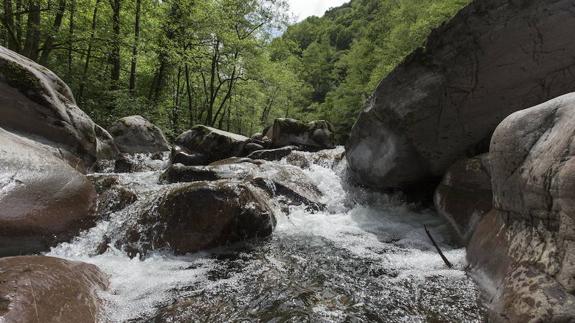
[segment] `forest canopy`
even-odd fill
[[[0,40],[3,45],[55,71],[72,89],[80,107],[100,124],[106,126],[124,116],[136,114],[142,115],[158,125],[172,138],[195,124],[204,124],[247,135],[258,132],[276,117],[290,117],[304,120],[325,119],[334,124],[339,142],[343,143],[365,101],[381,79],[391,71],[408,54],[423,43],[430,31],[454,15],[469,0],[354,0],[340,7],[329,10],[323,18],[311,17],[299,23],[290,25],[287,2],[283,0],[3,0]]]

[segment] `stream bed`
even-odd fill
[[[317,212],[298,206],[278,211],[277,225],[272,237],[183,256],[176,256],[166,251],[158,251],[143,258],[131,258],[122,251],[110,246],[106,252],[99,255],[95,252],[105,237],[113,238],[114,234],[142,203],[161,187],[158,181],[161,170],[118,175],[121,182],[137,192],[138,201],[124,210],[115,213],[69,243],[63,243],[53,248],[47,255],[93,263],[110,276],[110,289],[101,295],[106,301],[106,310],[100,319],[105,322],[401,322],[485,322],[485,309],[481,306],[481,291],[466,272],[465,249],[453,243],[453,234],[445,221],[432,211],[403,203],[397,197],[371,192],[347,185],[344,161],[333,167],[323,163],[314,164],[309,152],[310,167],[303,170],[322,192],[326,210]],[[423,224],[426,224],[455,268],[447,268],[426,235]]]

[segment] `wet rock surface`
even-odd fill
[[[242,180],[258,187],[267,192],[271,198],[280,196],[284,198],[287,204],[304,204],[314,208],[322,208],[321,198],[321,194],[319,190],[303,172],[300,168],[290,165],[280,164],[276,164],[259,160],[253,160],[246,158],[232,158],[216,162],[208,166],[185,166],[180,164],[172,165],[166,169],[162,175],[162,180],[170,183],[204,181],[212,181],[224,179],[229,179]]]
[[[334,132],[333,126],[329,122],[322,120],[305,123],[298,120],[285,118],[281,118],[275,120],[272,126],[267,130],[266,135],[271,141],[273,147],[281,147],[293,145],[301,147],[308,150],[330,149],[335,147]]]
[[[492,205],[493,195],[491,187],[491,177],[489,174],[489,157],[487,153],[476,157],[461,160],[457,162],[449,168],[435,192],[434,199],[434,203],[438,213],[448,219],[460,237],[464,242],[468,242],[474,230],[477,223],[481,220],[484,215],[492,209]]]
[[[52,257],[40,256],[16,257],[0,258],[0,321],[5,322],[35,322],[58,323],[95,322],[100,320],[103,304],[97,293],[104,290],[108,285],[108,279],[96,266]]]
[[[109,132],[113,136],[115,144],[122,153],[151,153],[167,151],[169,150],[169,145],[164,135],[161,130],[143,117],[138,115],[123,118],[119,120],[110,127]]]
[[[381,82],[355,124],[347,144],[347,158],[354,177],[361,183],[378,189],[401,188],[440,178],[450,166],[460,158],[486,152],[491,134],[498,124],[511,113],[536,105],[575,89],[575,61],[572,54],[575,50],[570,31],[575,29],[575,17],[572,13],[573,4],[571,0],[543,1],[523,1],[490,0],[473,2],[430,35],[425,46],[415,51],[385,79]]]
[[[178,162],[182,162],[188,165],[200,164],[200,160],[209,163],[228,158],[241,155],[245,144],[249,138],[239,135],[202,125],[198,125],[178,136],[175,141],[175,145],[180,147],[173,156],[177,158],[179,149],[188,156],[181,156]]]
[[[53,148],[0,129],[0,256],[15,255],[43,251],[55,243],[69,239],[83,229],[89,228],[95,222],[96,192],[87,177],[69,165],[67,161],[59,156],[59,151]]]
[[[28,59],[5,48],[0,47],[0,97],[0,126],[6,130],[16,132],[20,135],[28,136],[43,143],[65,150],[81,159],[87,168],[96,161],[99,142],[97,134],[97,126],[83,111],[79,109],[69,88],[61,79],[48,69]]]
[[[148,251],[167,248],[178,254],[183,254],[226,245],[232,243],[249,239],[266,237],[271,235],[276,222],[273,212],[267,202],[265,195],[253,186],[240,182],[226,181],[198,182],[173,186],[163,190],[159,198],[139,215],[135,223],[128,223],[125,237],[117,241],[116,245],[133,255],[137,253],[144,254]]]
[[[494,201],[494,210],[479,225],[469,245],[468,259],[476,270],[490,279],[493,289],[492,305],[495,319],[499,321],[530,321],[561,322],[575,320],[575,211],[575,147],[572,142],[575,137],[575,94],[567,94],[535,107],[514,113],[503,121],[496,130],[491,143],[490,160]]]

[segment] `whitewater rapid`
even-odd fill
[[[110,289],[102,295],[106,302],[106,310],[100,320],[113,322],[250,321],[275,322],[293,321],[334,322],[352,321],[417,322],[480,322],[485,319],[478,288],[466,272],[465,249],[453,245],[448,224],[432,211],[404,203],[397,197],[363,190],[346,184],[344,161],[336,166],[313,164],[304,171],[323,194],[323,201],[327,206],[326,211],[310,212],[304,207],[290,207],[288,212],[278,211],[277,226],[271,238],[183,256],[175,256],[167,252],[156,252],[143,259],[130,257],[112,246],[103,254],[97,256],[95,251],[105,236],[111,236],[146,198],[150,198],[159,187],[158,180],[161,170],[118,175],[122,183],[130,186],[138,195],[139,201],[98,224],[69,243],[63,243],[53,248],[47,255],[93,263],[110,276]],[[454,268],[448,269],[434,249],[424,231],[423,224],[428,226]]]

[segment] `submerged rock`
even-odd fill
[[[532,108],[517,112],[508,117],[497,128],[491,141],[490,160],[494,201],[494,210],[480,222],[469,245],[468,258],[471,265],[485,277],[489,278],[494,289],[491,303],[496,321],[566,322],[575,320],[575,94],[571,93]]]
[[[476,225],[486,213],[492,209],[492,204],[493,194],[491,188],[491,178],[489,174],[488,153],[471,158],[463,159],[457,162],[449,168],[442,181],[435,191],[434,200],[435,206],[438,212],[447,219],[448,219],[460,237],[464,242],[468,242],[474,230]]]
[[[0,258],[0,322],[35,322],[58,323],[97,322],[101,320],[103,302],[96,293],[108,287],[108,279],[95,265],[42,256],[17,257]]]
[[[253,160],[246,158],[232,158],[220,161],[207,166],[185,166],[180,164],[172,165],[166,169],[162,176],[162,180],[170,183],[204,181],[215,181],[224,179],[233,180],[241,180],[259,187],[268,193],[272,197],[282,197],[287,200],[287,204],[296,205],[304,204],[311,207],[318,209],[322,208],[321,198],[321,194],[319,190],[303,172],[300,168],[289,165],[284,165],[257,160]]]
[[[97,214],[99,219],[108,218],[113,213],[124,209],[135,202],[138,199],[136,194],[126,186],[121,184],[117,175],[103,174],[98,174],[96,175],[89,175],[89,178],[94,185],[98,194]]]
[[[0,47],[0,117],[0,126],[6,130],[16,132],[20,135],[29,137],[49,145],[65,150],[81,159],[87,168],[96,161],[98,147],[106,144],[98,142],[97,126],[83,111],[79,109],[69,88],[61,79],[48,69],[22,56],[3,47]]]
[[[281,118],[275,120],[272,126],[266,131],[266,137],[270,138],[273,147],[295,146],[299,146],[305,149],[312,150],[326,149],[335,147],[334,140],[334,130],[332,125],[328,122],[323,120],[311,122],[307,124],[298,120],[285,118]]]
[[[281,148],[271,149],[264,149],[252,152],[246,157],[253,159],[257,159],[271,161],[278,161],[292,153],[293,151],[299,148],[295,146],[286,146]]]
[[[82,229],[90,227],[95,222],[96,192],[87,177],[72,167],[59,156],[59,151],[53,148],[8,132],[0,128],[0,256],[15,255],[43,251],[53,243],[67,240]]]
[[[148,209],[143,209],[137,217],[136,221],[126,223],[125,236],[117,241],[116,245],[122,248],[132,255],[139,253],[144,254],[152,250],[163,249],[169,249],[178,254],[183,254],[226,245],[232,243],[254,238],[260,238],[270,236],[276,223],[275,217],[265,194],[253,186],[238,181],[222,180],[224,181],[198,182],[170,186],[160,192],[160,196],[151,203]]]
[[[354,126],[347,144],[347,157],[352,174],[361,183],[378,189],[403,188],[441,177],[457,159],[486,152],[492,132],[505,117],[516,111],[530,107],[575,89],[575,62],[572,54],[575,48],[571,33],[575,28],[575,17],[572,13],[573,5],[572,0],[536,1],[489,0],[472,2],[447,23],[431,33],[425,46],[418,49],[381,82]]]
[[[114,141],[120,151],[124,153],[152,153],[165,151],[169,151],[169,145],[162,131],[156,126],[143,117],[138,115],[134,115],[120,119],[110,127],[110,134],[114,137]]]
[[[197,125],[190,130],[186,131],[176,138],[175,145],[180,147],[172,154],[172,162],[180,162],[189,165],[196,165],[205,160],[209,163],[219,160],[241,155],[243,151],[245,143],[249,140],[249,138],[236,134],[201,125]]]

